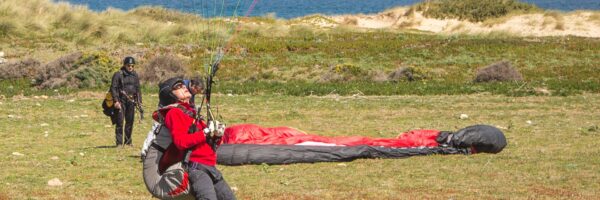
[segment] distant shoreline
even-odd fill
[[[255,9],[250,15],[254,17],[270,16],[274,16],[281,19],[288,19],[300,18],[313,15],[323,15],[327,16],[346,15],[371,15],[402,7],[409,7],[418,4],[421,0],[404,0],[400,1],[388,0],[378,1],[378,3],[355,1],[351,2],[358,5],[353,5],[342,0],[338,3],[334,0],[325,5],[317,6],[311,4],[317,4],[317,0],[293,1],[282,0],[276,1],[269,1],[263,0],[258,3]],[[98,12],[103,12],[109,9],[117,9],[125,11],[129,11],[137,9],[141,7],[160,7],[173,10],[184,13],[195,14],[201,16],[200,11],[200,0],[192,1],[186,4],[181,2],[168,2],[153,0],[146,0],[142,1],[134,0],[125,2],[97,1],[90,2],[89,0],[61,0],[55,2],[67,2],[73,5],[84,6],[93,11]],[[543,9],[551,11],[565,12],[582,11],[600,11],[600,2],[595,2],[592,0],[580,0],[566,4],[558,2],[536,2],[540,0],[521,0],[522,2],[531,4]],[[242,0],[242,4],[249,4],[252,0]],[[242,5],[241,8],[247,7],[249,5]],[[206,15],[204,17],[211,17]]]

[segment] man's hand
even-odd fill
[[[209,121],[208,123],[208,127],[204,129],[204,132],[210,136],[213,137],[222,137],[224,134],[225,128],[225,124],[223,124],[218,121]]]
[[[119,110],[121,109],[121,105],[120,102],[115,102],[114,105],[115,108]]]

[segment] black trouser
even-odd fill
[[[116,121],[115,135],[116,139],[116,145],[121,145],[125,144],[130,145],[133,143],[131,138],[134,121],[135,113],[135,106],[133,102],[121,101],[121,109],[115,109]],[[123,121],[125,121],[125,136],[123,139]]]
[[[227,183],[223,178],[221,174],[214,166],[210,166],[204,165],[197,163],[191,163],[188,169],[189,180],[191,184],[192,188],[192,193],[197,200],[236,200],[235,196]]]

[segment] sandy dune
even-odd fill
[[[575,36],[600,38],[600,12],[582,11],[564,13],[552,12],[509,16],[481,23],[475,23],[453,19],[436,19],[424,17],[420,12],[409,12],[409,8],[395,8],[395,9],[372,15],[352,15],[328,16],[329,20],[323,20],[315,25],[325,27],[333,27],[339,25],[349,25],[364,28],[375,29],[384,28],[397,29],[416,30],[447,34],[487,34],[496,32],[513,34],[519,36],[563,36],[570,35]]]

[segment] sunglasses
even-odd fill
[[[130,67],[134,67],[136,65],[132,64],[129,64],[126,66]]]
[[[173,90],[178,90],[185,87],[186,86],[182,83],[179,83],[175,84],[173,87],[172,86]]]

